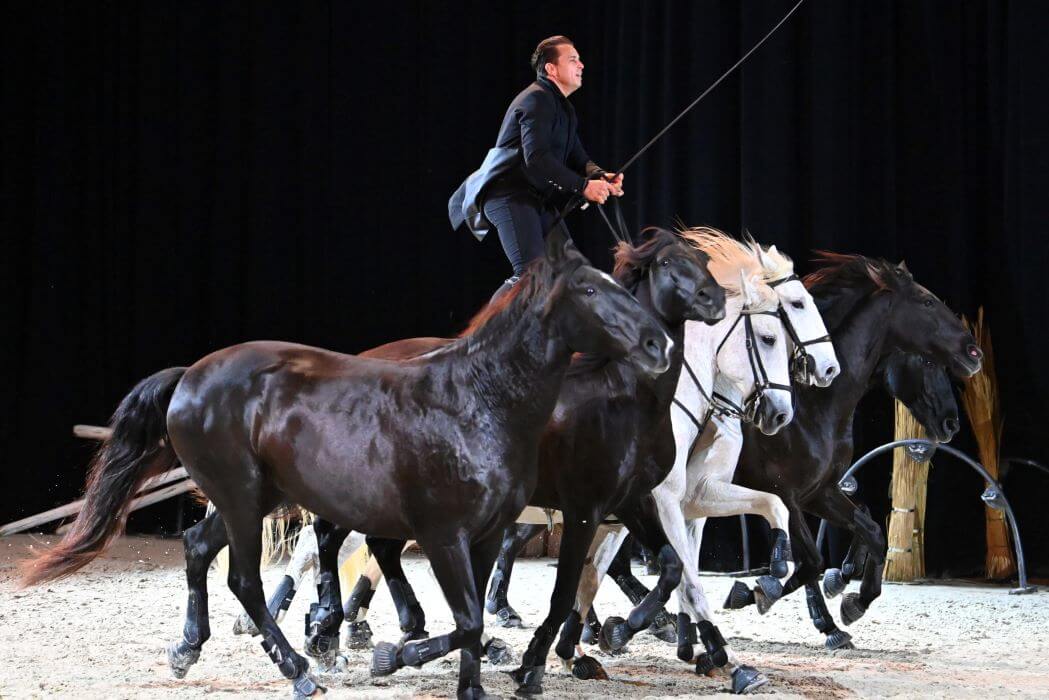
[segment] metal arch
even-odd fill
[[[966,463],[979,473],[990,486],[983,492],[982,499],[993,508],[1005,511],[1011,530],[1018,571],[1018,588],[1010,590],[1010,594],[1021,594],[1035,592],[1037,588],[1028,584],[1021,540],[1016,520],[1012,509],[1000,485],[989,473],[984,466],[956,448],[949,445],[924,439],[904,439],[884,444],[868,452],[851,465],[839,481],[839,487],[847,483],[861,467],[876,456],[900,447],[922,452],[929,451],[929,459],[932,451],[944,451]],[[821,520],[817,540],[817,548],[821,551],[827,524],[826,520]]]

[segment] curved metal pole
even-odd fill
[[[991,507],[1005,511],[1012,532],[1014,548],[1017,560],[1019,587],[1010,591],[1011,595],[1034,592],[1036,587],[1028,585],[1022,545],[1018,528],[1013,511],[1000,485],[989,473],[984,466],[956,448],[924,439],[912,438],[886,443],[868,452],[851,465],[839,481],[839,485],[851,478],[861,467],[876,456],[899,447],[912,448],[921,448],[922,453],[926,450],[938,450],[943,451],[963,461],[976,470],[993,489],[984,490],[985,500]],[[816,547],[821,548],[826,529],[826,521],[821,521]]]

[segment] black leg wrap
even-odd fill
[[[425,617],[423,611],[416,598],[413,590],[406,582],[399,580],[387,580],[388,588],[397,608],[400,627],[402,631],[417,639],[420,634],[425,635]]]
[[[806,601],[810,617],[817,630],[824,634],[828,634],[834,631],[836,626],[817,587],[813,584],[806,585]]]
[[[780,579],[786,576],[789,572],[789,563],[793,560],[789,539],[787,533],[783,530],[775,527],[771,532],[773,539],[773,543],[770,556],[770,572],[773,577]]]
[[[523,625],[523,620],[514,608],[510,604],[496,610],[496,625],[507,628],[521,628]]]
[[[649,589],[631,574],[627,573],[623,573],[616,576],[614,579],[619,587],[627,596],[631,603],[636,606],[642,601],[649,592]]]
[[[723,606],[726,609],[739,609],[755,603],[755,597],[753,592],[747,585],[740,581],[735,581]]]
[[[693,645],[697,643],[697,638],[695,625],[691,621],[690,617],[687,613],[679,612],[677,622],[677,655],[679,659],[685,662],[691,662],[694,657],[694,652]]]
[[[746,665],[741,665],[732,672],[732,689],[734,694],[746,694],[768,683],[768,679],[754,668]]]
[[[400,655],[403,665],[419,667],[428,662],[448,654],[450,647],[450,641],[448,635],[440,636],[407,643],[401,650]]]
[[[289,576],[285,575],[281,580],[271,597],[268,607],[271,615],[275,620],[279,621],[283,615],[289,608],[294,598],[296,591],[293,578]]]
[[[268,638],[264,638],[261,642],[261,645],[281,673],[288,679],[294,679],[303,674],[308,670],[308,665],[305,661],[292,652],[292,655],[284,656],[276,642]]]
[[[196,663],[199,659],[201,650],[199,646],[190,645],[184,638],[178,642],[170,644],[167,649],[167,654],[168,662],[173,674],[176,678],[181,679],[185,677],[190,667]]]
[[[501,568],[497,568],[492,576],[488,594],[485,604],[486,611],[490,614],[495,614],[501,609],[508,606],[507,594],[509,581],[504,572]]]
[[[580,637],[583,625],[580,615],[577,610],[572,610],[569,614],[562,628],[559,640],[555,648],[555,652],[560,659],[567,660],[571,660],[574,655],[574,650],[576,642]]]
[[[353,589],[344,606],[344,619],[349,620],[355,620],[361,608],[366,609],[370,607],[371,600],[374,595],[375,591],[371,589],[371,581],[364,575],[360,576]]]
[[[700,638],[713,663],[719,667],[724,666],[728,661],[725,649],[726,643],[718,628],[709,621],[700,621],[697,626]]]
[[[587,614],[586,623],[583,628],[580,640],[584,643],[591,644],[597,644],[599,639],[602,625],[592,605]]]

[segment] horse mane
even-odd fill
[[[652,226],[644,229],[644,233],[648,233],[650,237],[640,245],[634,246],[627,242],[620,242],[615,249],[613,275],[614,279],[630,292],[635,293],[645,275],[649,265],[659,252],[666,248],[679,242],[681,238],[672,231],[659,227]],[[703,258],[707,257],[701,251],[697,251]]]
[[[878,294],[895,292],[915,284],[909,273],[884,259],[872,258],[857,254],[845,254],[818,250],[813,261],[821,267],[803,278],[803,283],[816,299],[818,307],[828,329],[837,328],[860,299]]]
[[[679,235],[710,258],[708,267],[720,286],[724,288],[728,297],[738,297],[743,294],[740,271],[752,281],[759,298],[759,303],[751,308],[752,311],[775,311],[779,305],[779,299],[769,282],[779,278],[779,266],[774,270],[766,270],[759,256],[760,246],[751,239],[747,242],[741,242],[723,231],[710,227],[680,228]],[[790,272],[782,278],[793,273],[793,265],[790,261]],[[777,251],[777,255],[789,260]]]
[[[511,326],[521,311],[531,305],[536,298],[542,296],[554,276],[553,267],[544,255],[529,264],[524,275],[505,293],[498,298],[482,307],[471,319],[465,329],[457,335],[457,339],[473,336],[489,325],[502,325]]]

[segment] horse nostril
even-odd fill
[[[780,412],[775,415],[774,420],[774,424],[776,427],[780,427],[784,425],[787,421],[787,414],[784,412]]]
[[[946,418],[944,422],[943,426],[946,433],[950,435],[956,434],[960,427],[958,419],[954,418]]]
[[[700,289],[698,293],[698,297],[701,299],[705,300],[709,300],[710,298],[706,291],[702,289]]]
[[[831,379],[837,374],[838,370],[837,366],[831,364],[826,370],[824,375],[826,379]]]
[[[983,356],[982,350],[974,344],[969,344],[966,349],[967,355],[971,358],[975,360],[982,360]]]

